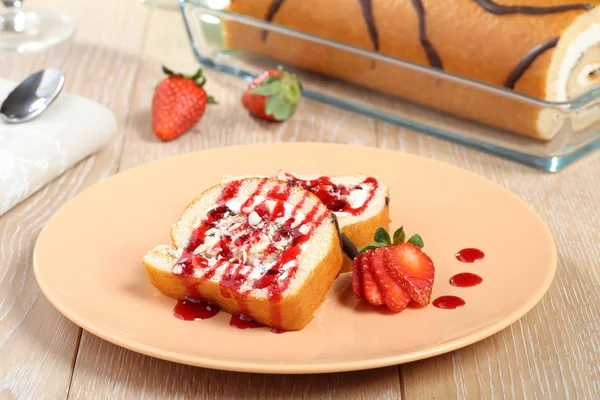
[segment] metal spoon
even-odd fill
[[[49,107],[62,90],[65,80],[64,75],[60,70],[52,69],[45,69],[32,74],[21,83],[9,94],[0,107],[0,118],[6,123],[15,124],[29,121],[37,117]]]

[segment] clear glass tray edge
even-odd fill
[[[557,172],[561,170],[587,155],[600,148],[600,135],[596,135],[587,143],[575,150],[556,156],[538,156],[514,150],[463,136],[450,131],[437,128],[379,110],[375,108],[370,108],[306,89],[303,92],[304,97],[374,118],[386,122],[458,144],[547,172]],[[555,108],[568,112],[576,110],[600,99],[600,87],[592,89],[566,102],[551,102],[512,92],[483,83],[472,81],[466,78],[454,76],[444,72],[433,71],[434,74],[440,74],[467,85],[475,84],[479,89],[488,90],[501,95],[511,97],[516,100],[540,106]],[[250,81],[256,76],[245,70],[218,62],[203,55],[198,48],[186,14],[185,6],[199,7],[211,12],[216,12],[226,14],[232,18],[240,18],[237,14],[211,8],[196,1],[184,0],[178,0],[187,35],[194,55],[198,62],[205,67]],[[420,69],[428,67],[415,66]],[[400,60],[400,63],[407,63]]]

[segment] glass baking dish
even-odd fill
[[[551,102],[518,93],[514,91],[450,74],[428,66],[419,65],[372,51],[325,39],[262,20],[224,10],[229,0],[179,0],[180,7],[195,55],[203,66],[221,71],[249,80],[264,70],[280,64],[296,73],[303,83],[305,97],[320,101],[454,142],[551,172],[556,172],[600,147],[600,86],[565,102]],[[350,59],[353,71],[343,71],[353,74],[367,74],[375,66],[381,71],[410,79],[413,84],[398,88],[407,91],[405,96],[395,95],[316,72],[295,63],[289,64],[281,57],[274,58],[261,52],[258,40],[246,39],[267,36],[288,44],[291,51],[306,57],[318,57],[321,51],[336,52],[337,60]],[[531,137],[531,128],[540,115],[552,122],[553,138],[545,141]],[[230,36],[226,38],[227,28]]]

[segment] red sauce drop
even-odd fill
[[[201,320],[213,317],[219,313],[220,309],[217,305],[209,302],[193,299],[179,299],[174,309],[173,313],[176,318],[187,321]]]
[[[282,329],[276,328],[272,328],[271,331],[272,333],[277,334],[281,334],[287,332],[287,331]]]
[[[460,273],[452,277],[449,282],[451,286],[460,287],[472,287],[480,284],[483,280],[481,276],[466,272],[464,273]]]
[[[455,309],[463,306],[466,304],[464,300],[459,297],[455,296],[442,296],[437,298],[433,301],[433,305],[438,308],[443,309]]]
[[[260,323],[245,315],[240,313],[236,313],[232,315],[229,325],[242,329],[260,328],[265,326],[264,324]]]
[[[373,198],[378,187],[378,182],[375,178],[369,177],[365,179],[362,183],[350,188],[345,185],[337,184],[333,183],[329,177],[321,177],[311,180],[303,180],[285,172],[285,176],[290,180],[297,183],[307,190],[315,194],[328,209],[335,212],[344,212],[353,215],[357,215],[361,213],[366,209]],[[343,197],[349,195],[351,191],[357,188],[370,191],[364,203],[360,206],[355,208],[351,207]]]
[[[458,261],[466,263],[471,263],[479,261],[484,258],[485,255],[483,251],[475,248],[465,248],[456,253],[456,257]]]

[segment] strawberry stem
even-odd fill
[[[203,74],[203,69],[199,68],[194,75],[185,75],[181,73],[176,73],[172,70],[163,65],[162,70],[165,74],[169,76],[193,80],[198,86],[203,87],[206,82],[206,78]],[[214,97],[208,95],[208,104],[218,104]]]
[[[176,77],[182,78],[189,79],[193,80],[198,86],[202,86],[206,83],[206,79],[203,75],[203,70],[204,69],[200,68],[196,71],[194,75],[185,75],[181,73],[176,73],[172,70],[166,67],[167,66],[162,66],[162,70],[166,75]]]
[[[381,247],[396,245],[404,243],[406,239],[406,235],[404,231],[403,226],[402,226],[395,231],[393,237],[392,241],[389,234],[383,227],[379,227],[376,231],[374,235],[374,243],[371,243],[358,250],[361,253]],[[424,242],[420,235],[414,233],[407,242],[412,244],[420,248],[424,248]]]

